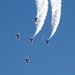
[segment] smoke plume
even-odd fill
[[[37,10],[37,16],[36,16],[38,19],[38,21],[36,25],[36,30],[34,35],[33,38],[39,33],[43,26],[44,22],[45,21],[48,9],[48,0],[36,0]]]
[[[60,21],[61,13],[61,0],[50,0],[51,5],[52,9],[52,22],[51,20],[52,28],[52,32],[49,38],[49,39],[53,36],[56,31]]]

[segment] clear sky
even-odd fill
[[[50,36],[51,32],[51,7],[49,3],[49,9],[48,14],[41,32],[34,38],[33,44],[29,44],[28,41],[31,36],[33,36],[36,28],[35,27],[34,18],[36,14],[36,9],[35,0],[0,0],[0,75],[75,75],[75,14],[74,16],[75,12],[74,8],[75,6],[75,1],[73,0],[63,0],[62,3],[62,9],[61,20],[57,30],[54,36],[51,38],[49,46],[47,45],[45,45],[45,40]],[[28,65],[24,65],[24,60],[26,56],[30,57],[30,61]],[[15,39],[15,36],[17,32],[20,32],[21,36],[21,38],[19,41]],[[42,40],[43,36],[45,38]]]

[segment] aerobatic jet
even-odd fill
[[[31,44],[33,42],[33,38],[30,38],[29,41]]]
[[[47,44],[49,44],[49,40],[47,38],[46,43]]]
[[[37,17],[34,17],[34,21],[37,25],[38,19]]]
[[[30,58],[28,57],[26,57],[24,63],[24,64],[28,64],[30,60]]]
[[[16,39],[20,40],[21,35],[19,34],[21,33],[17,33],[16,35]]]

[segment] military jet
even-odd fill
[[[49,40],[47,38],[46,43],[47,44],[49,44]]]
[[[24,64],[28,64],[30,60],[30,58],[28,57],[26,57],[24,63]]]
[[[38,21],[38,17],[34,17],[34,21],[36,25]]]
[[[34,22],[37,22],[38,20],[38,18],[36,17],[34,17]]]
[[[29,41],[31,44],[33,42],[33,38],[30,38]]]
[[[20,40],[21,35],[19,34],[21,33],[17,33],[16,35],[16,39]]]

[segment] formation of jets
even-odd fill
[[[26,57],[24,63],[24,64],[28,64],[30,60],[30,58],[28,57]],[[21,33],[17,33],[16,35],[16,39],[20,40],[21,35],[19,34]],[[34,21],[37,25],[38,19],[38,17],[34,17]],[[30,38],[29,39],[29,43],[32,43],[34,38],[32,37]],[[49,40],[47,38],[46,43],[47,44],[49,44]]]
[[[21,33],[17,33],[16,35],[16,39],[20,40],[21,35],[19,34]],[[33,38],[32,37],[29,39],[29,43],[32,43],[33,42]],[[47,44],[49,44],[49,40],[47,38],[46,43]]]
[[[24,63],[24,64],[28,64],[30,60],[30,58],[28,57],[26,57]],[[16,35],[16,39],[20,40],[21,35],[19,34],[21,33],[17,33]],[[29,39],[29,43],[32,43],[33,42],[33,38],[32,37]],[[49,40],[47,38],[46,43],[47,44],[49,44]]]

